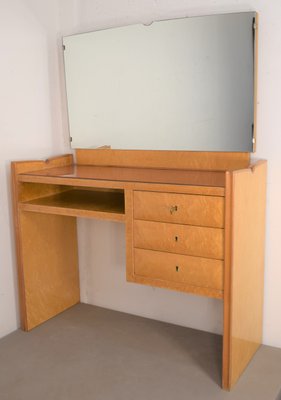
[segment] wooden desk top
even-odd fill
[[[74,184],[78,181],[106,181],[118,183],[119,182],[133,182],[178,185],[197,185],[217,187],[225,187],[225,173],[222,171],[194,171],[179,169],[169,170],[171,169],[143,168],[108,167],[77,165],[73,164],[68,166],[59,167],[23,173],[19,175],[19,181],[24,182],[33,182],[67,184]]]

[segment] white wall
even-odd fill
[[[280,158],[281,138],[280,132],[281,82],[281,28],[280,24],[281,8],[281,0],[211,0],[117,0],[73,0],[71,9],[65,7],[70,3],[61,0],[64,18],[68,16],[67,23],[63,27],[63,34],[81,32],[125,24],[145,23],[164,18],[255,10],[260,13],[258,101],[258,130],[257,157],[264,158],[269,160],[266,247],[264,323],[264,343],[281,347],[281,319],[279,315],[281,307],[281,269],[278,233],[281,225],[280,188],[281,166]],[[80,244],[80,255],[82,298],[85,302],[140,315],[215,332],[222,332],[222,306],[219,301],[137,285],[125,283],[125,256],[124,227],[118,224],[83,220],[79,222]]]
[[[59,85],[59,63],[56,32],[58,20],[58,12],[56,0],[0,0],[0,7],[0,123],[1,135],[0,158],[0,252],[1,256],[0,267],[0,337],[18,328],[18,308],[15,251],[12,223],[12,218],[10,184],[10,160],[45,158],[62,152],[68,147],[62,128],[61,103]]]

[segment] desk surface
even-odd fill
[[[225,172],[221,171],[196,171],[179,169],[171,170],[166,169],[146,168],[109,167],[90,166],[78,165],[73,164],[68,166],[46,169],[24,173],[19,175],[19,181],[26,182],[51,183],[49,178],[53,178],[52,183],[65,184],[73,184],[74,180],[97,181],[124,182],[154,183],[159,184],[163,183],[167,185],[198,185],[222,188],[225,186]],[[85,186],[89,185],[86,181]]]

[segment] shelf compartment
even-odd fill
[[[95,218],[100,219],[124,222],[125,217],[124,191],[106,191],[82,189],[72,189],[63,192],[48,196],[43,197],[20,203],[20,209],[24,211],[63,215],[67,216]]]

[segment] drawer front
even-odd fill
[[[162,223],[157,222],[134,220],[134,247],[146,249],[162,251],[216,259],[223,259],[224,229],[202,227],[185,225]]]
[[[195,195],[150,192],[138,191],[134,191],[134,218],[137,219],[163,222],[167,222],[203,226],[222,228],[224,225],[224,198],[222,197]]]
[[[134,271],[135,275],[153,279],[157,279],[172,282],[180,282],[195,286],[203,287],[221,290],[223,289],[223,261],[175,254],[141,249],[134,249]]]

